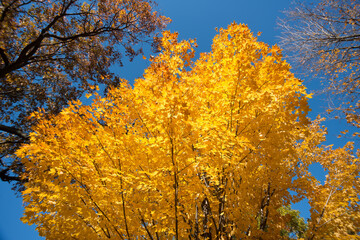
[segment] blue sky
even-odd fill
[[[262,32],[262,34],[258,39],[270,45],[276,44],[279,40],[280,31],[276,24],[278,18],[284,17],[281,11],[288,9],[291,1],[287,0],[278,0],[274,1],[264,0],[224,0],[220,1],[210,0],[158,0],[158,10],[163,14],[171,18],[173,22],[167,27],[172,31],[178,31],[180,39],[196,38],[198,44],[197,53],[210,51],[212,40],[216,33],[215,28],[226,28],[231,22],[243,23],[247,24],[253,33]],[[44,239],[39,237],[33,226],[28,226],[21,223],[20,218],[22,214],[22,207],[21,198],[16,198],[9,185],[0,181],[0,240],[16,240],[27,239],[31,240]],[[149,63],[138,56],[131,64],[124,60],[124,67],[116,70],[120,72],[121,77],[133,82],[134,79],[142,76],[144,70]],[[343,142],[337,139],[339,125],[344,124],[339,119],[327,122],[330,142],[340,146]],[[313,110],[309,117],[314,118],[320,113],[323,114],[326,102],[324,101],[325,96],[317,96],[310,102],[310,106]],[[313,166],[313,170],[316,174],[319,180],[323,180],[324,173],[319,166]],[[298,209],[303,210],[303,216],[309,217],[305,202],[294,206]],[[304,80],[310,91],[314,89],[318,84]]]

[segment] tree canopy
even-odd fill
[[[125,79],[105,97],[95,94],[92,105],[84,105],[79,101],[74,101],[59,114],[44,118],[41,111],[30,116],[38,122],[30,136],[30,144],[24,145],[17,153],[25,167],[26,189],[23,193],[25,208],[24,222],[36,225],[40,235],[50,239],[186,239],[290,239],[288,231],[293,225],[297,234],[310,239],[358,239],[360,219],[359,198],[359,158],[353,151],[351,142],[341,149],[321,146],[326,137],[320,119],[312,123],[307,117],[308,109],[307,100],[310,96],[300,80],[295,78],[277,46],[270,47],[256,38],[245,25],[232,23],[227,29],[219,29],[219,33],[214,39],[211,52],[201,54],[200,58],[193,63],[195,41],[178,41],[176,33],[165,32],[161,40],[161,54],[150,59],[151,64],[141,79],[137,79],[132,88]],[[307,197],[312,213],[306,229],[300,221],[292,223],[297,214],[283,207]],[[318,182],[308,170],[309,164],[318,162],[329,172],[324,184]]]
[[[360,70],[360,4],[359,0],[319,0],[317,1],[296,1],[292,9],[286,12],[287,16],[280,24],[283,30],[282,41],[282,45],[290,54],[293,57],[294,63],[304,67],[303,69],[320,75],[325,73],[325,78],[324,82],[326,87],[337,99],[340,104],[331,104],[329,110],[340,110],[345,112],[348,122],[360,128],[360,103],[359,96],[360,78],[359,74]]]
[[[0,6],[0,160],[8,157],[18,148],[20,143],[28,141],[28,132],[33,122],[28,119],[29,114],[41,107],[48,113],[57,113],[71,100],[78,99],[86,90],[91,92],[95,84],[116,85],[118,80],[109,68],[114,65],[121,65],[122,54],[132,58],[141,52],[141,42],[151,41],[153,33],[164,28],[169,20],[154,10],[154,2],[150,0],[91,0],[87,1],[73,0],[54,0],[50,1],[34,0],[1,0]],[[11,180],[17,178],[8,170],[15,170],[17,165],[7,166],[5,162],[1,161],[0,176],[2,180]]]

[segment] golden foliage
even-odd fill
[[[309,110],[305,88],[300,81],[289,71],[290,67],[282,58],[280,49],[276,46],[270,47],[256,39],[246,26],[233,23],[226,29],[221,29],[214,39],[211,52],[202,54],[197,61],[193,62],[195,41],[178,41],[177,34],[165,32],[161,40],[161,54],[151,59],[151,66],[146,70],[143,78],[136,81],[132,88],[124,79],[119,87],[110,90],[107,97],[101,97],[95,94],[95,101],[89,106],[83,106],[80,101],[73,102],[58,115],[42,120],[42,113],[35,113],[31,116],[40,120],[31,136],[31,143],[21,148],[17,153],[26,167],[26,189],[23,193],[25,208],[24,222],[37,225],[38,232],[49,239],[128,239],[135,238],[158,239],[198,239],[202,238],[229,239],[233,238],[282,239],[281,231],[290,219],[279,212],[279,208],[306,197],[312,201],[312,221],[307,236],[346,235],[344,231],[356,229],[359,210],[357,205],[359,192],[356,175],[359,170],[358,159],[345,149],[323,151],[318,145],[325,137],[318,124],[311,125],[306,115]],[[314,162],[319,162],[329,170],[328,181],[322,186],[308,171],[308,166]],[[342,222],[342,228],[335,223],[339,218]],[[336,163],[337,168],[330,164],[329,159]],[[290,195],[290,190],[296,191],[298,195]],[[324,209],[322,216],[316,215]]]

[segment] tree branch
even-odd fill
[[[7,67],[9,64],[10,63],[7,56],[6,55],[4,49],[0,48],[0,55],[4,62],[5,67]]]
[[[46,27],[42,29],[40,33],[35,40],[30,43],[23,48],[15,62],[9,64],[8,63],[6,68],[0,69],[0,78],[2,78],[6,76],[6,74],[21,68],[27,65],[30,58],[31,57],[36,53],[41,46],[42,41],[43,41],[46,36],[46,34],[56,23],[60,19],[66,15],[66,12],[75,1],[70,1],[61,11],[61,13],[53,18],[53,19]]]
[[[13,127],[11,127],[0,124],[0,130],[17,136],[27,141],[29,141],[29,136],[25,133],[23,133],[20,129]]]
[[[3,181],[8,182],[15,181],[20,182],[21,180],[21,178],[20,177],[12,176],[8,175],[8,171],[11,169],[7,168],[0,171],[0,179]]]
[[[7,13],[12,6],[14,5],[17,0],[15,0],[10,3],[10,4],[3,8],[2,14],[1,14],[0,18],[0,22],[3,22]]]

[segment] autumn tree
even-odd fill
[[[30,126],[34,123],[27,118],[29,114],[40,107],[44,109],[46,113],[57,113],[71,100],[77,99],[86,91],[91,91],[95,84],[116,85],[118,80],[110,70],[110,66],[121,65],[122,55],[127,55],[131,59],[141,52],[141,42],[150,41],[154,31],[163,29],[168,20],[154,10],[154,2],[150,0],[91,0],[87,1],[71,0],[54,0],[50,1],[34,0],[1,0],[0,5],[0,160],[0,179],[7,181],[17,179],[11,172],[16,168],[16,162],[8,166],[4,160],[9,157],[20,144],[29,140],[28,133]]]
[[[342,104],[340,105],[331,106],[332,110],[339,109],[345,112],[348,122],[360,128],[360,102],[359,98],[360,88],[360,4],[359,0],[319,0],[317,1],[296,1],[292,9],[286,12],[286,18],[280,24],[283,30],[282,41],[282,45],[290,54],[293,58],[293,62],[318,75],[325,74],[325,84],[327,89],[332,93],[337,94]]]
[[[82,105],[80,101],[74,101],[59,114],[44,119],[42,112],[33,113],[31,117],[39,122],[30,135],[30,144],[25,145],[16,153],[27,169],[23,177],[27,179],[23,196],[25,208],[23,222],[36,225],[40,235],[50,239],[224,239],[289,239],[290,226],[295,226],[290,209],[280,209],[307,197],[311,206],[311,217],[306,228],[299,223],[296,230],[308,239],[322,239],[327,236],[332,239],[358,239],[359,225],[359,159],[353,152],[350,144],[342,149],[325,148],[320,145],[326,136],[318,121],[311,124],[307,116],[309,109],[307,102],[309,96],[301,82],[291,73],[289,64],[283,60],[278,46],[271,47],[257,40],[246,26],[233,23],[226,29],[220,29],[213,42],[211,52],[201,54],[200,58],[193,63],[195,41],[178,41],[176,33],[165,32],[161,40],[161,54],[150,59],[151,64],[141,79],[137,79],[132,88],[124,79],[104,97],[94,94],[95,99],[91,105]],[[330,173],[325,184],[319,183],[308,170],[309,165],[315,162],[322,164]]]

